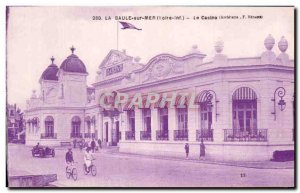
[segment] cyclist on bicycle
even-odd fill
[[[88,147],[87,146],[86,151],[84,157],[85,168],[86,172],[90,172],[90,166],[92,165],[92,161],[94,158],[92,154],[91,149]]]
[[[67,153],[66,154],[65,158],[67,166],[67,167],[72,166],[74,162],[72,148],[69,148]]]

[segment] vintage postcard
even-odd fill
[[[130,188],[141,187],[180,188],[185,187],[212,188],[227,187],[236,188],[295,187],[295,165],[294,161],[295,129],[294,119],[295,115],[295,44],[294,7],[185,7],[159,6],[137,7],[91,7],[7,6],[6,13],[7,104],[6,108],[7,144],[7,186],[11,188],[55,187],[117,187]]]

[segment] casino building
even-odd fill
[[[272,51],[276,40],[270,35],[264,41],[265,49],[260,56],[240,58],[228,58],[223,52],[223,43],[218,41],[215,45],[215,55],[211,61],[205,61],[206,55],[197,50],[196,46],[185,56],[179,57],[168,54],[160,54],[154,57],[145,64],[140,63],[140,59],[129,56],[123,51],[111,50],[99,65],[96,80],[91,87],[87,86],[86,78],[88,73],[84,63],[75,53],[75,48],[71,48],[72,53],[58,67],[53,60],[41,75],[39,92],[33,91],[31,98],[27,102],[27,108],[25,112],[26,126],[26,145],[35,145],[38,141],[42,144],[58,146],[69,143],[75,139],[85,138],[87,140],[100,138],[108,146],[119,146],[119,151],[142,154],[184,156],[184,143],[189,143],[191,157],[199,157],[199,141],[203,140],[206,147],[206,156],[211,159],[228,160],[269,160],[275,150],[294,150],[294,115],[295,111],[294,76],[294,63],[285,52],[288,48],[288,41],[283,36],[277,43],[280,53]],[[196,96],[194,102],[195,108],[174,108],[168,108],[168,106],[132,107],[125,105],[121,108],[104,109],[99,103],[100,96],[105,92],[126,93],[132,96],[138,92],[146,95],[151,92],[162,93],[169,93],[175,91],[192,93]]]

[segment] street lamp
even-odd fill
[[[273,101],[274,105],[274,109],[272,113],[274,116],[274,120],[276,120],[276,93],[277,95],[280,99],[277,104],[278,105],[280,110],[283,111],[285,109],[286,105],[286,103],[284,99],[283,100],[284,95],[285,97],[286,91],[283,87],[279,87],[275,90],[274,94],[274,98],[270,100]]]

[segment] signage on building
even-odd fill
[[[107,76],[117,73],[121,72],[123,69],[123,64],[118,64],[120,65],[116,65],[112,67],[106,69],[106,76]]]

